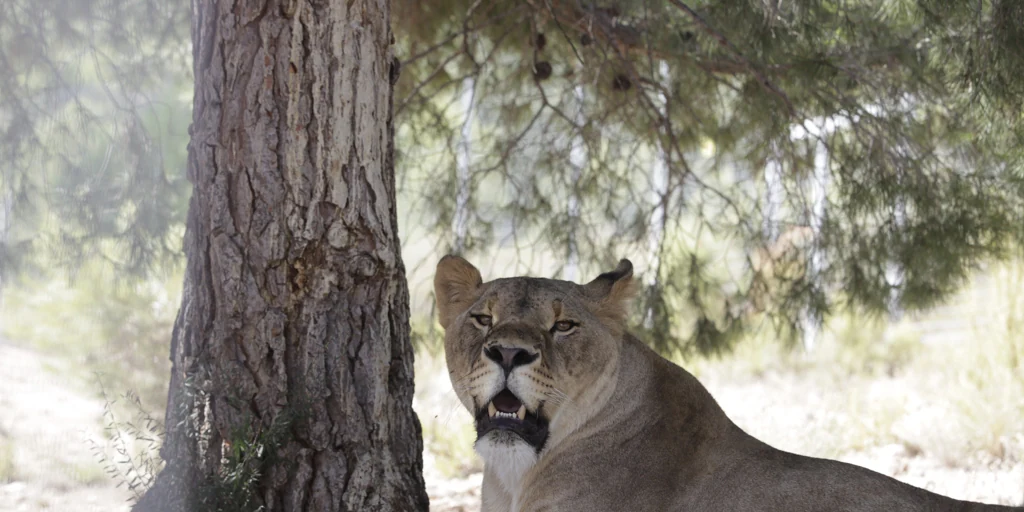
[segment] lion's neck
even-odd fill
[[[591,396],[580,396],[575,401],[592,405],[587,411],[581,411],[571,402],[566,402],[551,423],[551,434],[538,458],[537,469],[553,457],[557,458],[578,448],[581,442],[589,438],[599,438],[611,441],[610,437],[622,435],[629,436],[640,426],[639,420],[648,416],[643,409],[651,405],[646,397],[654,386],[653,366],[641,349],[646,348],[634,346],[628,339],[623,345],[614,367],[606,369],[610,378],[604,380],[586,391]]]
[[[615,378],[608,383],[610,389],[603,392],[607,397],[595,411],[582,419],[576,418],[565,420],[558,427],[552,422],[552,435],[540,458],[538,466],[543,465],[546,458],[577,449],[588,444],[587,440],[600,439],[599,445],[612,445],[644,435],[645,430],[657,424],[667,428],[673,428],[701,435],[693,430],[698,424],[709,430],[725,430],[731,422],[705,388],[688,372],[664,359],[637,339],[628,335],[622,346]]]
[[[614,366],[604,369],[610,378],[603,380],[583,391],[582,395],[570,402],[566,402],[551,422],[551,434],[541,455],[542,457],[581,432],[603,424],[610,418],[615,417],[633,407],[633,403],[628,400],[620,401],[623,387],[632,384],[620,382],[625,377],[622,373],[623,359],[620,354]],[[575,405],[577,403],[590,404],[589,410],[583,410]]]

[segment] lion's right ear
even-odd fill
[[[477,269],[467,261],[459,256],[447,255],[438,262],[434,280],[435,296],[438,309],[440,323],[445,330],[456,317],[472,304],[477,290],[482,283],[481,275]]]

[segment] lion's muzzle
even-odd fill
[[[517,441],[512,435],[517,436],[530,445],[539,453],[543,447],[548,437],[548,422],[544,417],[541,411],[529,411],[519,398],[506,387],[491,399],[485,408],[481,408],[476,415],[476,428],[479,440],[494,433],[494,441],[511,443]]]

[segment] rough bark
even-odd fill
[[[257,456],[260,472],[255,499],[268,510],[427,510],[427,499],[422,478],[422,443],[419,423],[412,410],[413,358],[408,329],[408,293],[397,233],[393,163],[392,91],[394,75],[388,0],[193,0],[193,26],[195,90],[188,173],[194,187],[184,244],[188,259],[182,304],[172,337],[172,369],[163,456],[167,463],[155,486],[136,506],[136,510],[199,510],[212,506],[211,488],[241,446],[252,450],[254,438],[268,444]]]

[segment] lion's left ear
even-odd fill
[[[629,303],[636,296],[637,286],[633,279],[633,264],[627,259],[621,259],[615,270],[603,273],[584,286],[588,295],[600,304],[599,315],[613,321],[624,322],[628,315]]]

